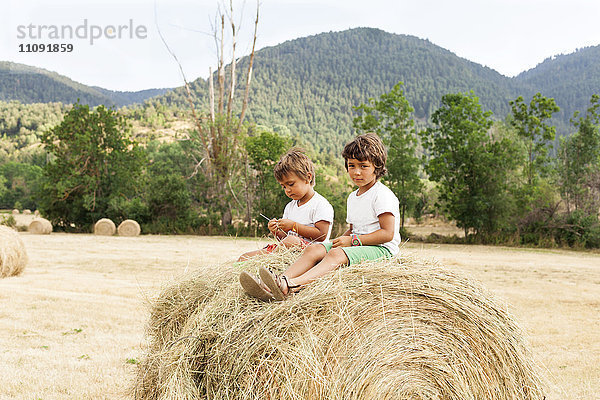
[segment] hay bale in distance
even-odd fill
[[[447,269],[412,259],[394,259],[343,268],[318,280],[284,302],[265,303],[245,295],[238,284],[238,274],[243,269],[254,273],[260,264],[282,271],[294,258],[274,253],[251,259],[239,267],[223,265],[199,271],[165,289],[154,304],[147,332],[150,342],[146,358],[140,363],[134,391],[136,399],[347,399],[542,400],[544,396],[537,369],[522,338],[520,330],[507,312],[492,301],[491,296],[476,285]]]
[[[30,215],[32,214],[31,210],[27,209],[24,209],[23,212],[24,215]]]
[[[53,229],[52,224],[47,219],[41,218],[36,218],[31,221],[28,227],[28,232],[35,234],[50,234]]]
[[[140,226],[135,220],[127,219],[120,223],[118,227],[118,235],[121,236],[136,236],[140,235],[141,230]]]
[[[28,261],[28,259],[25,247],[18,233],[14,230],[8,227],[0,225],[0,278],[15,276],[21,274],[25,267]]]
[[[13,215],[19,215],[20,213],[21,212],[17,209],[13,209],[12,212]]]
[[[94,226],[94,235],[110,236],[114,235],[116,231],[116,228],[114,223],[112,220],[105,218],[98,220]]]

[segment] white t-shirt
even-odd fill
[[[329,202],[321,195],[315,191],[313,197],[303,205],[299,206],[297,200],[290,201],[286,206],[283,213],[283,218],[291,219],[299,224],[315,227],[315,223],[319,221],[326,221],[330,223],[328,232],[326,238],[320,238],[314,241],[328,241],[329,239],[333,224],[334,212],[333,208]],[[312,241],[311,239],[303,238],[307,240]],[[287,233],[290,234],[291,230]]]
[[[399,201],[394,193],[382,183],[378,181],[365,193],[358,195],[358,190],[351,193],[347,200],[347,223],[352,224],[352,233],[359,235],[368,234],[381,229],[378,217],[382,214],[388,212],[393,214],[395,218],[394,233],[393,239],[389,242],[381,244],[389,250],[393,256],[399,252],[399,245],[401,240],[399,231],[400,223]]]

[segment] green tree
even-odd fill
[[[8,162],[0,166],[0,208],[12,208],[18,201],[23,208],[32,209],[36,209],[37,205],[34,196],[35,191],[42,173],[41,167],[17,162]],[[1,184],[4,178],[5,185]]]
[[[111,204],[115,198],[127,198],[135,194],[144,158],[143,152],[129,134],[129,127],[124,118],[113,109],[100,106],[91,111],[89,106],[76,103],[66,115],[61,123],[43,134],[42,142],[46,150],[51,156],[51,160],[44,168],[39,198],[42,211],[56,224],[81,230],[87,229],[98,219],[106,216]]]
[[[367,104],[362,104],[354,108],[359,114],[353,121],[354,128],[360,132],[375,132],[381,137],[388,148],[388,160],[387,165],[388,173],[384,178],[399,199],[401,215],[401,227],[404,227],[405,213],[417,203],[419,193],[424,189],[419,176],[420,161],[416,154],[417,139],[414,127],[414,122],[411,115],[414,110],[404,96],[403,83],[399,82],[387,93],[382,94],[379,99],[370,98]]]
[[[491,112],[483,112],[477,97],[471,94],[448,94],[443,96],[440,107],[432,115],[433,127],[421,132],[423,145],[430,157],[425,166],[431,180],[438,183],[442,210],[464,230],[466,236],[471,228],[477,233],[488,234],[495,232],[501,227],[510,211],[511,200],[507,186],[508,176],[515,166],[512,159],[515,146],[509,139],[500,135],[494,137],[491,133],[492,122],[490,118]]]
[[[511,123],[516,129],[519,135],[525,142],[527,150],[527,159],[525,172],[528,186],[533,187],[539,177],[547,177],[550,169],[548,157],[548,150],[552,149],[552,143],[555,138],[555,127],[550,125],[545,122],[551,118],[552,114],[560,110],[553,98],[547,98],[536,92],[528,106],[521,95],[514,101],[509,102],[512,109],[512,116]]]
[[[266,130],[262,130],[256,136],[249,136],[246,140],[245,147],[252,170],[247,172],[253,176],[245,180],[252,186],[245,192],[254,195],[246,201],[248,208],[247,215],[256,219],[266,226],[267,221],[260,217],[261,213],[270,218],[281,217],[284,207],[289,200],[273,175],[273,168],[281,156],[290,147],[290,140],[274,132],[270,132]]]
[[[597,213],[600,193],[600,96],[594,94],[590,100],[590,105],[585,116],[580,116],[579,112],[575,112],[571,122],[577,129],[576,133],[562,141],[559,156],[560,167],[558,172],[561,190],[569,211],[573,208],[577,210],[581,210],[591,214]]]

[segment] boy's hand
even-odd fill
[[[276,219],[271,219],[268,223],[268,228],[270,232],[275,236],[278,228],[278,220]]]
[[[293,220],[289,219],[279,219],[278,222],[279,228],[283,230],[283,231],[287,233],[289,231],[293,230],[294,225],[295,223]]]
[[[332,240],[332,246],[333,248],[342,247],[350,247],[351,245],[351,237],[349,236],[341,236]]]

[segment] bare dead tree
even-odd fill
[[[240,196],[236,195],[234,185],[235,178],[244,179],[241,166],[244,161],[243,152],[244,121],[248,107],[249,91],[253,66],[259,19],[259,4],[257,0],[251,51],[248,57],[248,64],[243,81],[245,85],[239,114],[236,113],[236,101],[237,69],[238,61],[236,52],[240,25],[235,20],[233,0],[229,0],[228,6],[219,6],[212,35],[214,39],[217,56],[217,69],[215,73],[209,68],[208,89],[208,110],[201,112],[196,109],[195,95],[177,57],[167,44],[159,30],[159,35],[165,46],[178,65],[183,78],[186,97],[194,123],[195,131],[190,133],[185,140],[191,142],[189,148],[194,150],[189,152],[194,168],[189,178],[193,178],[201,169],[206,178],[208,186],[205,194],[214,209],[219,209],[222,213],[221,221],[224,226],[231,223],[232,215],[232,204],[239,203]],[[225,59],[226,37],[226,25],[230,28],[231,35],[230,52],[231,58],[227,67]],[[217,84],[213,84],[216,74]]]

